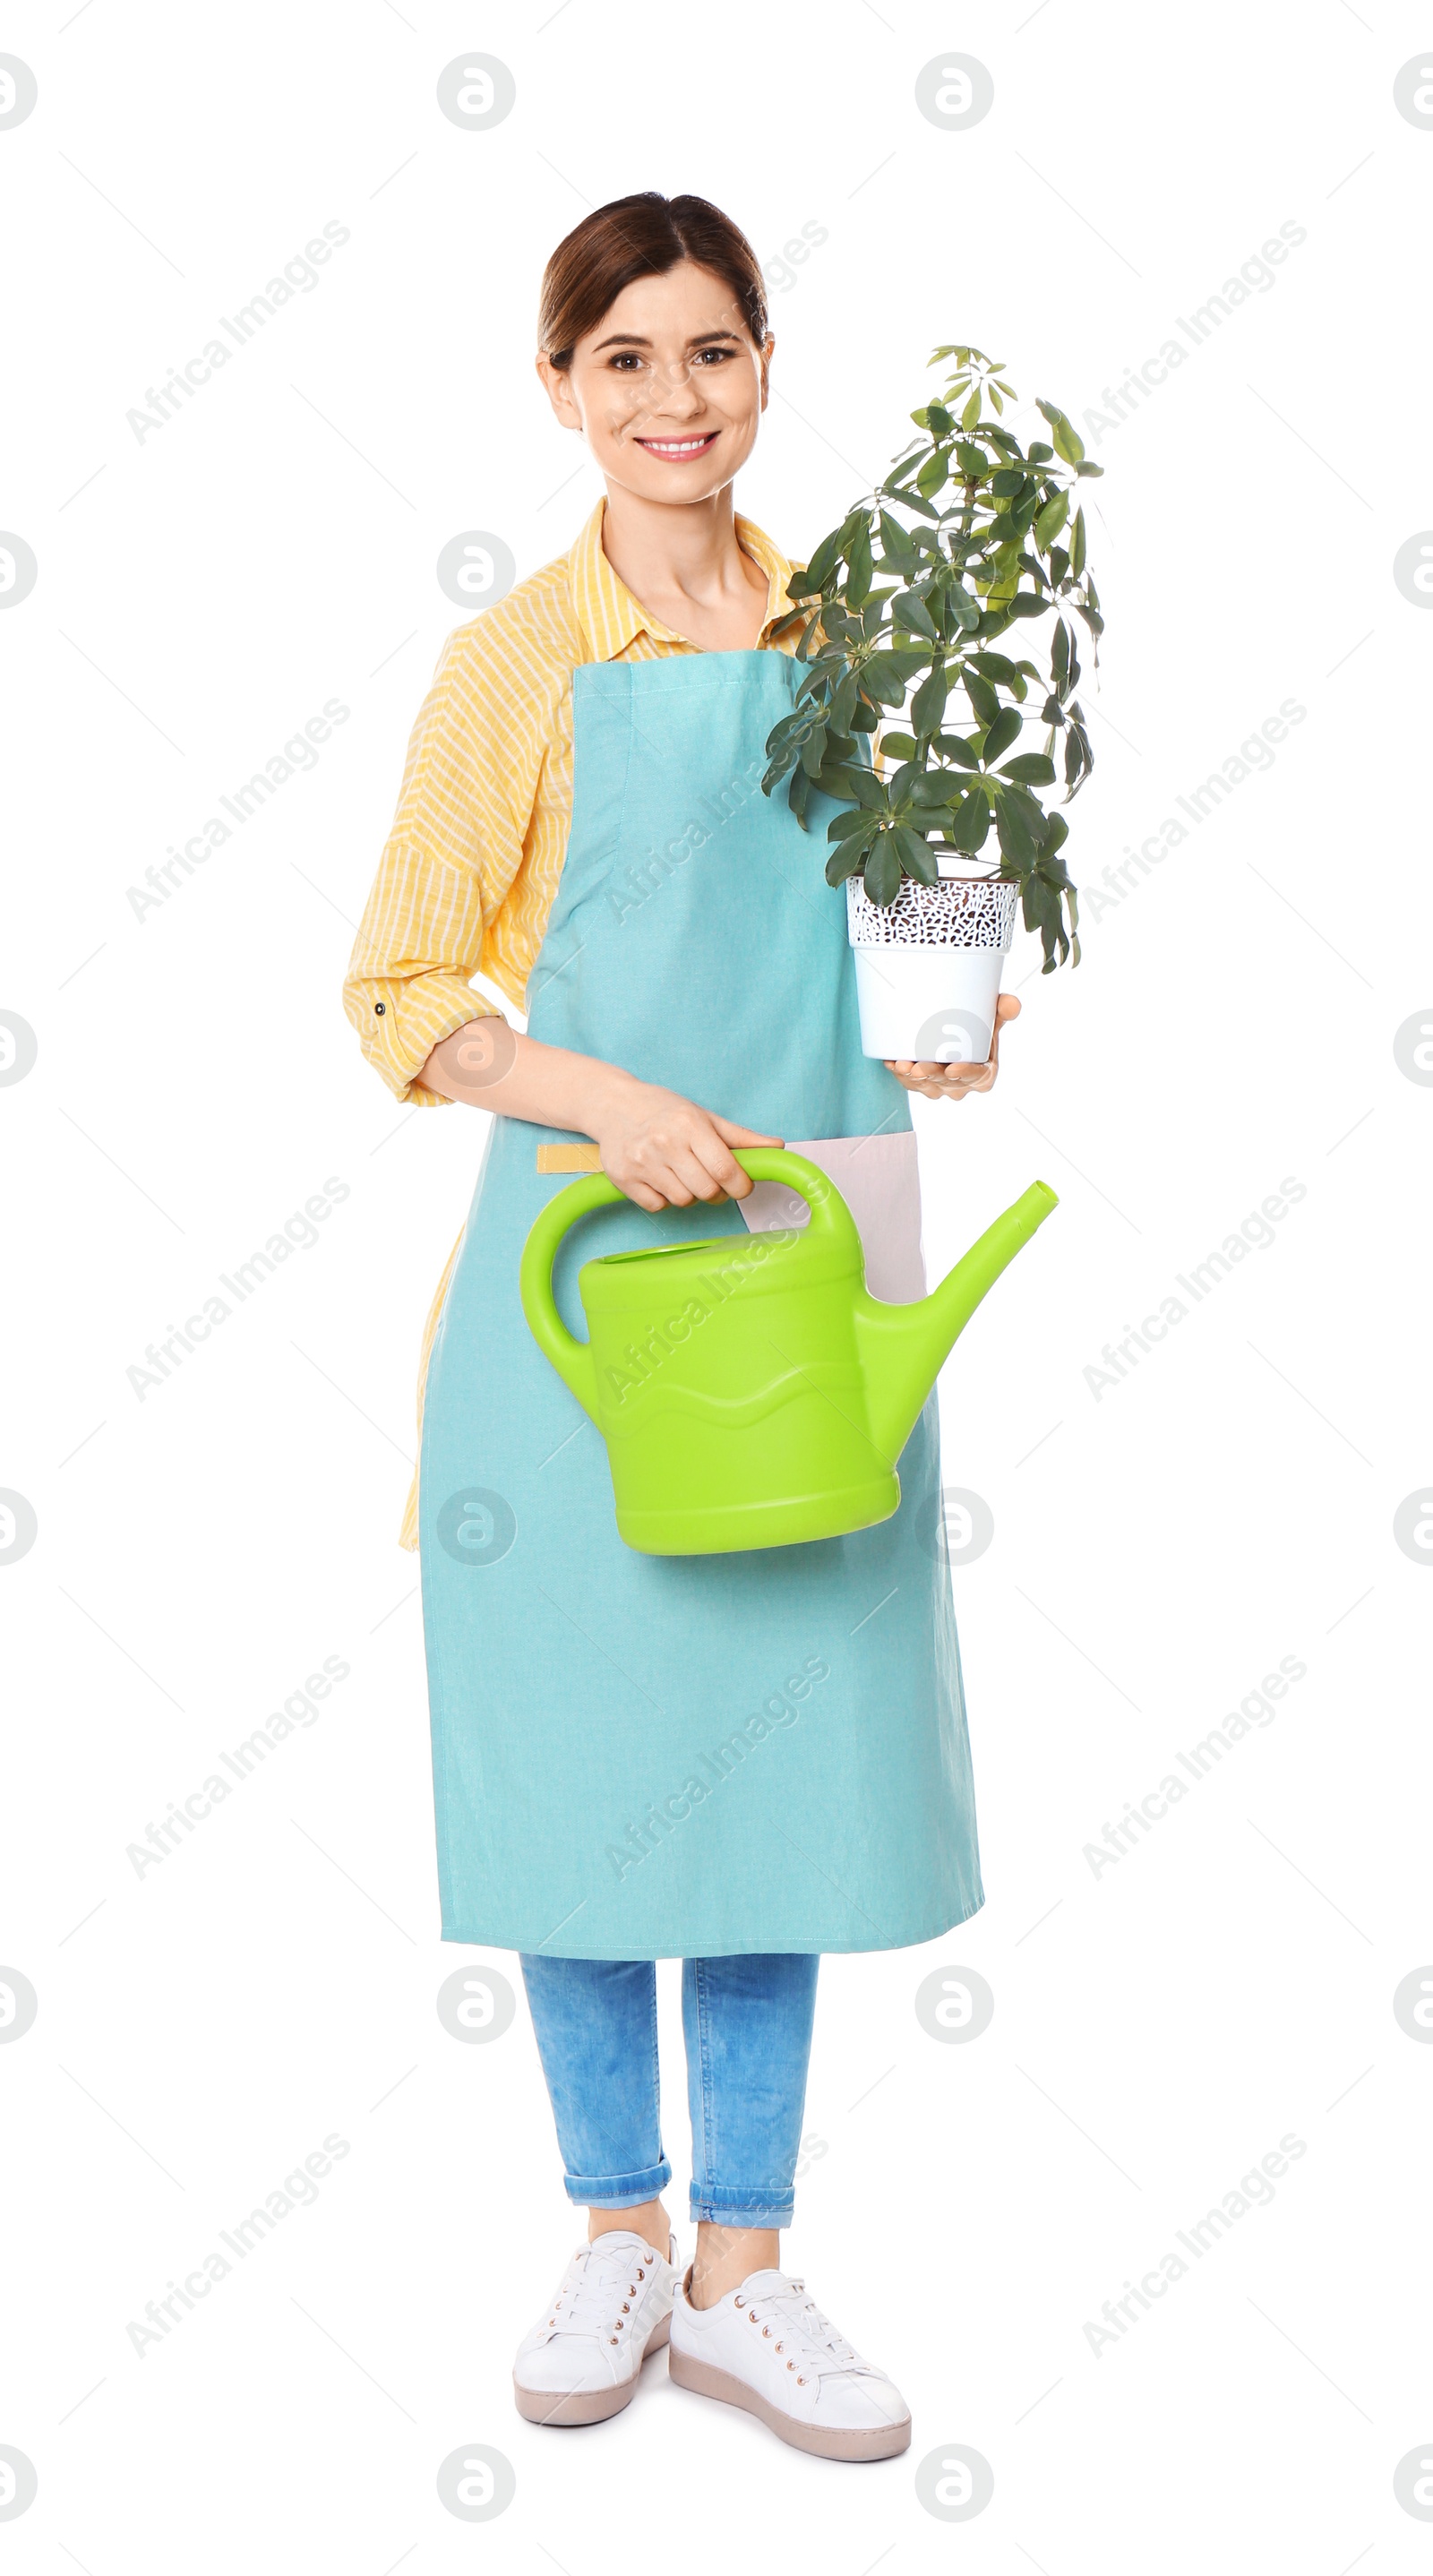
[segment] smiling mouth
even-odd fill
[[[637,438],[635,442],[648,454],[670,461],[685,462],[702,455],[714,444],[719,433],[713,431],[700,436],[680,439]]]

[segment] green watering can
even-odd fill
[[[845,1199],[814,1163],[782,1148],[752,1148],[735,1153],[752,1180],[786,1183],[810,1204],[808,1226],[607,1255],[584,1264],[577,1283],[590,1332],[585,1344],[569,1333],[553,1301],[552,1268],[561,1239],[579,1218],[624,1196],[604,1175],[585,1177],[555,1196],[530,1229],[521,1261],[519,1294],[535,1340],[607,1441],[620,1538],[639,1553],[682,1555],[775,1547],[842,1535],[888,1519],[902,1498],[895,1466],[948,1351],[988,1289],[1058,1202],[1039,1180],[983,1234],[931,1296],[909,1305],[880,1303],[867,1292],[861,1239]]]

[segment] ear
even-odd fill
[[[536,371],[545,388],[554,414],[561,426],[581,433],[583,426],[580,412],[574,398],[570,372],[556,367],[545,353],[539,352],[535,360]]]
[[[769,406],[769,368],[775,345],[774,335],[768,332],[760,348],[760,405],[763,412]]]

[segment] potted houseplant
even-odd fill
[[[828,825],[827,881],[846,887],[865,1053],[887,1059],[986,1061],[1002,965],[1019,904],[1026,928],[1041,933],[1044,972],[1079,958],[1077,894],[1061,856],[1069,825],[1051,808],[1060,787],[1067,803],[1091,772],[1092,752],[1079,698],[1078,618],[1096,649],[1103,622],[1088,565],[1079,483],[1101,472],[1058,407],[1039,401],[1051,437],[1023,447],[1003,417],[1016,398],[996,363],[970,346],[937,349],[930,363],[955,362],[942,396],[912,414],[920,434],[874,493],[857,504],[790,580],[802,670],[795,706],[768,737],[767,794],[783,782],[804,829],[813,796],[834,798],[841,809]],[[1048,677],[1028,655],[1038,625],[1054,620],[1038,642],[1048,646]],[[1042,728],[1038,750],[1023,739],[1028,722]],[[883,724],[879,767],[870,740]]]

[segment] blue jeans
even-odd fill
[[[819,1957],[813,1954],[743,1954],[683,1961],[682,2007],[692,2139],[691,2216],[755,2229],[789,2225],[801,2133]],[[575,2204],[606,2209],[636,2207],[656,2198],[672,2177],[661,2139],[655,1962],[578,1960],[521,1953],[521,1965],[566,2172],[566,2191]]]

